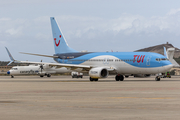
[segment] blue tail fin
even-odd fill
[[[77,51],[69,47],[68,44],[67,44],[65,39],[56,21],[54,17],[52,17],[50,18],[51,22],[51,25],[52,29],[53,39],[55,51],[56,54],[65,53],[77,52]]]

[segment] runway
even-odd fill
[[[3,120],[11,120],[9,119],[17,120],[21,119],[30,120],[34,119],[43,120],[88,120],[148,120],[154,119],[163,120],[170,120],[168,119],[179,120],[180,118],[180,76],[172,76],[172,78],[161,78],[161,81],[155,81],[155,77],[143,78],[137,78],[131,77],[127,78],[123,81],[115,81],[113,76],[111,76],[106,79],[101,79],[97,82],[90,82],[88,76],[83,77],[85,78],[72,79],[71,76],[53,76],[49,78],[45,77],[41,78],[38,76],[15,76],[15,78],[10,78],[10,76],[0,76],[0,118]]]

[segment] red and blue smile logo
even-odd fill
[[[54,38],[55,44],[58,48],[59,45],[60,43],[60,39],[57,44],[56,42],[56,38]],[[61,34],[59,37],[61,38]]]

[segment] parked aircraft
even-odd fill
[[[71,72],[73,71],[66,69],[68,68],[63,67],[61,68],[56,68],[56,66],[50,66],[46,64],[32,64],[28,66],[15,66],[10,69],[7,73],[7,74],[11,75],[12,78],[14,78],[14,75],[27,75],[36,74],[40,76],[41,77],[48,76],[46,77],[51,77],[51,74],[60,73],[66,73]],[[21,63],[21,61],[18,61],[14,59],[8,49],[5,47],[11,60],[10,63],[7,64],[9,65],[14,62],[17,63]]]
[[[35,75],[35,74],[40,76],[41,77],[48,76],[46,77],[51,77],[51,74],[60,73],[66,73],[71,72],[71,71],[64,67],[62,68],[51,67],[46,64],[45,65],[35,64],[31,64],[33,65],[25,66],[15,66],[10,69],[7,73],[8,74],[12,76],[10,77],[14,78],[15,75]]]
[[[110,73],[116,74],[115,80],[118,81],[122,81],[124,80],[124,76],[134,74],[151,74],[164,73],[170,70],[173,66],[171,62],[169,61],[167,57],[157,53],[145,52],[83,52],[79,52],[69,47],[56,21],[54,17],[51,17],[50,20],[51,20],[51,24],[52,30],[55,53],[53,56],[37,54],[27,53],[23,53],[26,54],[35,55],[47,57],[52,57],[57,63],[48,63],[32,62],[28,62],[24,61],[24,63],[33,63],[44,64],[50,66],[65,67],[70,69],[74,71],[83,72],[88,72],[90,77],[90,81],[98,81],[99,78],[106,78]],[[160,80],[160,76],[156,76],[155,80],[158,81]]]

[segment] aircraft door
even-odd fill
[[[148,56],[146,60],[146,66],[150,66],[151,57],[153,56]]]
[[[104,62],[103,63],[104,65],[108,65],[109,63],[109,58],[104,58]]]

